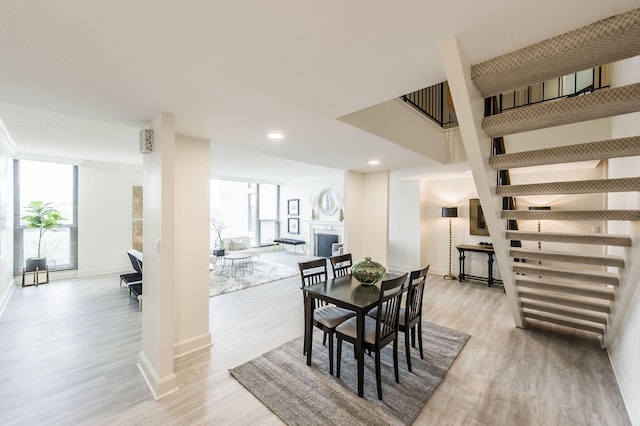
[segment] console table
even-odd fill
[[[475,245],[457,245],[456,247],[459,252],[459,266],[460,270],[459,277],[459,281],[462,282],[467,279],[484,282],[487,282],[490,288],[493,284],[503,284],[502,280],[494,279],[493,276],[494,250],[485,246]],[[488,277],[470,275],[465,273],[465,252],[477,252],[486,254],[488,259]]]

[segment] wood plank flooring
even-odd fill
[[[227,370],[302,334],[302,299],[298,276],[210,299],[210,324],[213,348],[175,361],[179,392],[158,401],[152,400],[136,365],[140,342],[140,314],[135,301],[113,275],[53,282],[39,287],[17,288],[0,320],[0,425],[64,424],[263,425],[279,425],[281,421],[231,377]],[[553,325],[521,330],[513,325],[502,290],[477,283],[450,282],[430,274],[424,300],[424,315],[427,320],[469,333],[471,338],[443,382],[422,412],[415,424],[540,425],[574,424],[589,425],[630,425],[607,355],[595,338],[584,332],[566,331]]]

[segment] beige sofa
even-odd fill
[[[260,250],[256,248],[251,248],[250,243],[249,237],[243,236],[239,237],[222,238],[224,246],[225,254],[240,253],[258,257],[260,256]]]

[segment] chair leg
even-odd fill
[[[382,400],[381,376],[380,353],[380,348],[377,348],[375,355],[375,366],[376,382],[378,397],[379,400]]]
[[[409,329],[405,329],[404,338],[405,345],[406,357],[408,369],[409,372],[412,372],[411,359],[410,346],[410,342]]]
[[[420,355],[421,359],[424,359],[423,353],[423,349],[422,330],[422,321],[419,321],[418,324],[418,340]]]
[[[329,333],[329,367],[330,375],[333,375],[333,366],[334,368],[333,359],[333,352],[334,354],[333,347],[333,342],[334,340],[333,333]]]
[[[396,333],[396,337],[393,343],[393,348],[394,354],[393,352],[394,364],[394,371],[395,375],[396,383],[399,383],[399,378],[398,357],[398,349],[397,351],[398,341],[397,335]]]
[[[416,337],[415,334],[415,326],[411,328],[411,345],[414,349],[416,347],[415,342]]]
[[[336,362],[337,362],[336,369],[336,378],[340,378],[341,355],[342,349],[342,340],[338,335],[337,338],[337,351]]]
[[[327,332],[325,331],[323,335],[323,345],[326,346]]]

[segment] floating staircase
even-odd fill
[[[581,222],[598,220],[605,232],[607,221],[640,221],[640,210],[606,210],[606,201],[596,208],[585,210],[520,210],[516,209],[518,197],[555,194],[566,198],[576,194],[603,194],[601,200],[606,200],[606,194],[616,192],[637,193],[640,189],[640,157],[637,176],[612,179],[572,180],[569,172],[566,181],[547,182],[542,171],[538,183],[510,184],[509,170],[529,167],[640,156],[640,136],[592,141],[569,145],[557,140],[551,148],[508,153],[493,153],[488,161],[476,158],[485,171],[492,169],[498,172],[498,186],[487,188],[492,192],[491,199],[481,198],[482,205],[497,205],[500,198],[511,200],[500,213],[502,229],[491,233],[493,240],[502,239],[498,247],[509,247],[507,263],[497,258],[502,275],[512,274],[505,284],[506,292],[516,295],[509,299],[519,306],[511,310],[520,314],[518,323],[527,324],[530,319],[588,331],[602,335],[604,342],[613,321],[621,321],[625,313],[616,309],[620,300],[633,294],[640,278],[627,270],[638,256],[640,237],[635,235],[614,235],[596,232],[586,233],[532,232],[517,229],[517,220]],[[640,7],[471,67],[471,78],[478,91],[486,98],[575,72],[640,55]],[[508,139],[509,135],[640,111],[640,83],[620,87],[603,89],[573,97],[518,108],[483,118],[482,129],[489,137]],[[519,247],[523,241],[546,242],[538,250]],[[623,255],[604,254],[612,247],[623,247]],[[580,247],[589,247],[583,254]]]

